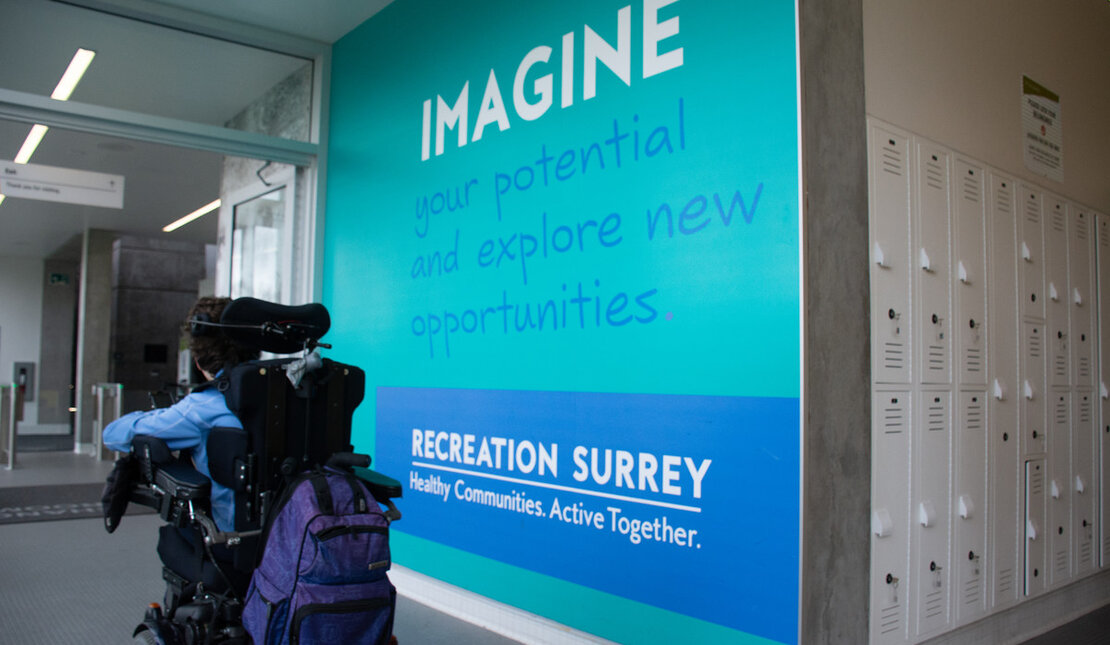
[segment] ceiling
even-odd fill
[[[0,88],[48,97],[79,46],[98,53],[70,101],[221,127],[281,80],[308,64],[307,60],[175,30],[113,14],[165,16],[211,24],[213,19],[246,25],[330,45],[385,6],[390,0],[349,1],[259,0],[72,0],[99,10],[51,0],[0,0]],[[115,209],[8,198],[0,205],[0,256],[77,259],[84,228],[104,229],[130,234],[215,243],[217,218],[210,214],[167,235],[160,228],[218,197],[223,156],[215,153],[51,128],[29,163],[123,175],[125,184],[123,209]],[[30,124],[0,120],[0,159],[13,160],[30,128]]]

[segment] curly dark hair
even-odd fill
[[[257,359],[261,354],[258,350],[246,348],[231,341],[218,326],[200,325],[194,335],[192,322],[194,318],[219,323],[222,312],[231,299],[224,297],[201,297],[192,307],[184,323],[184,329],[189,335],[189,348],[198,367],[205,372],[213,375],[221,370],[249,360]]]

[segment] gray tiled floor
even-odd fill
[[[160,601],[165,590],[155,546],[159,519],[154,515],[126,516],[117,531],[109,536],[99,519],[63,520],[0,526],[0,644],[44,645],[130,642],[131,632],[149,602]],[[508,645],[515,642],[406,599],[400,588],[395,633],[402,645]],[[112,464],[65,452],[20,453],[14,471],[0,467],[0,487],[102,482]]]

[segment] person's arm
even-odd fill
[[[132,438],[137,435],[147,435],[159,438],[166,442],[170,450],[188,449],[198,445],[202,437],[196,413],[197,402],[195,395],[190,395],[168,408],[129,413],[110,423],[103,431],[103,443],[106,448],[121,452],[130,452]]]

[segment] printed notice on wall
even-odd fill
[[[1059,182],[1063,182],[1063,165],[1062,128],[1059,96],[1027,76],[1023,76],[1022,106],[1023,152],[1025,166],[1031,171]]]

